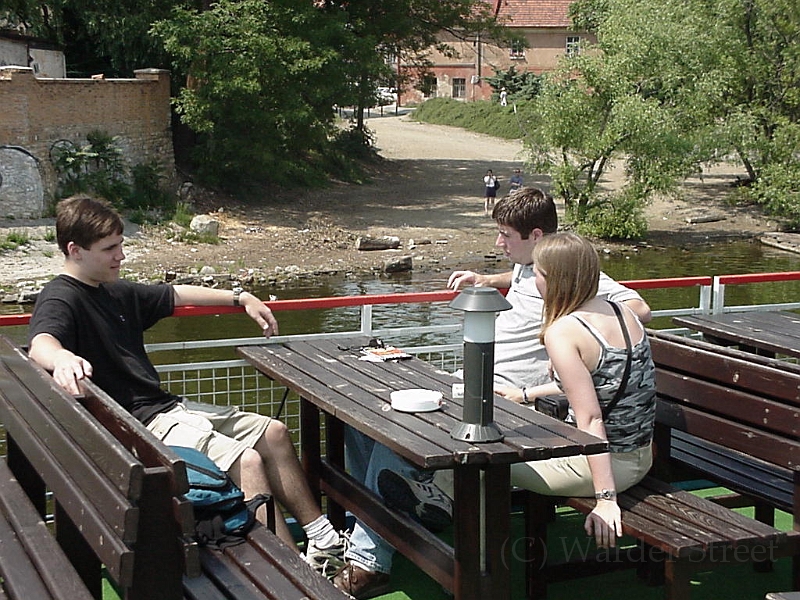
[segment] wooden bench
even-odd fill
[[[657,399],[656,462],[651,476],[618,497],[623,513],[623,532],[637,540],[639,547],[594,553],[579,560],[545,564],[547,521],[553,515],[554,499],[530,494],[526,495],[529,597],[544,597],[548,582],[594,574],[612,568],[636,568],[653,583],[664,582],[666,599],[689,599],[691,574],[724,563],[762,562],[783,556],[793,556],[791,587],[800,590],[800,525],[798,517],[800,443],[797,433],[800,422],[800,373],[750,359],[750,355],[731,350],[721,351],[715,346],[657,332],[649,332],[656,368]],[[773,482],[759,484],[757,474],[751,480],[750,492],[759,487],[762,499],[771,499],[774,506],[794,513],[794,531],[785,532],[774,529],[769,518],[766,523],[739,514],[727,507],[745,505],[741,498],[724,506],[681,490],[660,479],[668,479],[676,460],[684,458],[696,467],[696,457],[690,457],[685,442],[714,445],[746,460],[789,476],[792,502],[781,501],[767,489]],[[594,499],[568,498],[556,500],[586,514],[594,508]],[[728,485],[734,478],[717,477],[715,467],[702,472],[718,484]],[[709,454],[707,465],[717,465],[717,458]]]
[[[656,465],[659,478],[675,478],[674,467],[678,463],[696,475],[704,476],[738,493],[714,499],[728,507],[754,506],[756,519],[769,524],[774,523],[774,508],[793,514],[794,529],[800,532],[800,366],[718,345],[658,332],[649,332],[657,369],[658,406],[656,442],[663,459]]]
[[[100,564],[105,565],[107,572],[126,598],[135,599],[298,599],[343,600],[346,596],[304,562],[294,548],[289,548],[269,529],[257,524],[244,543],[219,551],[199,546],[190,538],[195,528],[191,504],[182,496],[189,489],[184,462],[103,391],[89,381],[79,403],[59,389],[51,377],[12,344],[0,338],[0,357],[7,377],[0,378],[0,417],[6,426],[9,443],[9,464],[17,464],[20,471],[35,474],[29,487],[36,491],[32,494],[43,506],[45,486],[55,497],[57,538],[69,548],[67,553],[96,597],[100,598]]]

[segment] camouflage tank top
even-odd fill
[[[653,435],[656,405],[655,396],[655,369],[647,336],[642,334],[642,340],[632,346],[632,361],[626,389],[617,404],[605,418],[604,423],[611,453],[624,452],[635,450],[650,443]],[[617,348],[610,345],[596,328],[579,316],[571,315],[581,323],[600,344],[601,354],[597,365],[591,374],[599,403],[602,409],[610,403],[622,382],[627,356],[627,348]]]

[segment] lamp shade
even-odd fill
[[[467,287],[449,303],[449,307],[455,309],[467,312],[487,312],[494,313],[510,309],[512,306],[496,288],[490,287]]]

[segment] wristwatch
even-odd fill
[[[233,306],[237,307],[240,306],[239,297],[243,290],[241,287],[234,287],[232,291],[233,291]]]
[[[598,492],[595,492],[595,498],[598,500],[612,500],[616,498],[617,494],[615,490],[604,489]]]

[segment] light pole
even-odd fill
[[[512,308],[511,304],[493,287],[470,287],[465,289],[450,302],[450,307],[465,312],[464,323],[464,392],[462,422],[456,425],[450,433],[452,438],[463,441],[476,442],[492,442],[502,440],[503,435],[493,421],[493,394],[495,317],[497,312]]]

